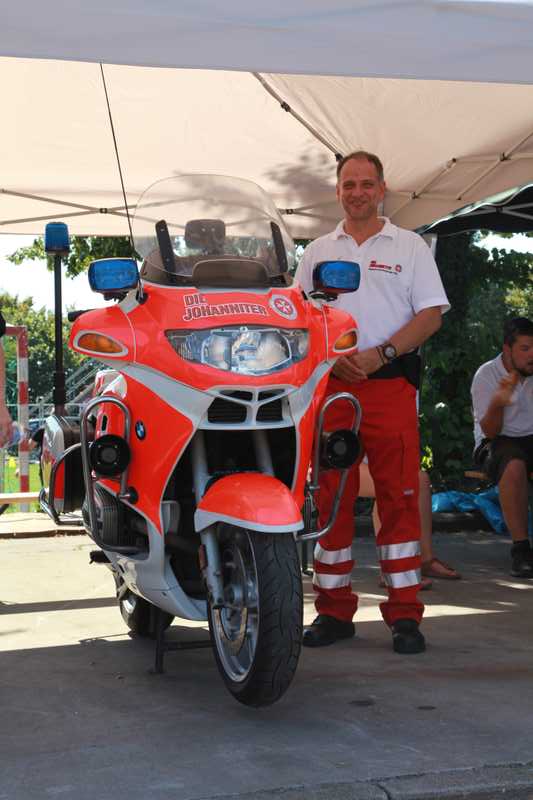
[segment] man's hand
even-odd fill
[[[339,358],[332,370],[332,374],[337,378],[345,382],[352,383],[359,382],[366,379],[366,374],[358,367],[353,362],[354,356],[345,356]]]
[[[506,376],[501,379],[498,387],[491,400],[491,404],[501,407],[509,406],[512,402],[512,398],[515,388],[519,381],[519,374],[513,370]]]
[[[339,358],[332,371],[333,375],[339,379],[349,383],[356,383],[367,379],[368,376],[380,368],[383,364],[377,348],[371,348],[352,355]]]
[[[366,376],[370,375],[384,365],[384,363],[376,346],[359,352],[352,357],[354,362],[360,370],[362,370]]]
[[[12,421],[10,415],[6,406],[4,402],[0,402],[0,447],[2,447],[10,441],[11,437],[11,431]]]

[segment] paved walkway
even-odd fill
[[[25,538],[41,538],[46,536],[65,535],[78,535],[84,531],[79,519],[79,515],[65,515],[66,523],[57,526],[49,516],[41,512],[4,512],[0,517],[0,540],[14,538],[20,539]]]
[[[533,643],[532,639],[533,583],[508,577],[508,541],[486,533],[435,535],[436,552],[463,570],[461,582],[435,582],[433,590],[423,595],[427,608],[424,630],[430,646],[424,655],[404,657],[392,653],[389,633],[381,621],[377,604],[382,600],[372,540],[366,536],[353,546],[359,563],[354,579],[362,598],[356,639],[316,651],[303,650],[294,684],[279,704],[259,711],[242,707],[225,692],[209,649],[166,654],[166,674],[153,675],[153,642],[129,638],[115,604],[112,579],[105,567],[87,564],[91,543],[85,535],[21,540],[0,538],[0,800],[33,800],[57,797],[67,800],[110,800],[122,795],[131,800],[213,800],[218,797],[245,800],[413,800],[459,797],[492,800],[504,791],[515,800],[533,797]],[[205,637],[203,627],[178,624],[171,629],[172,638]],[[306,619],[313,619],[312,588],[306,578]]]

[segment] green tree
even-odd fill
[[[21,300],[8,294],[0,294],[0,307],[8,324],[26,326],[28,330],[28,350],[29,392],[30,402],[36,402],[51,391],[54,371],[54,314],[44,308],[34,309],[31,298]],[[5,337],[3,341],[6,355],[7,399],[8,403],[17,403],[17,381],[16,340],[12,337]],[[65,320],[63,324],[64,364],[67,376],[81,364],[84,358],[66,347],[71,326]]]
[[[501,350],[502,328],[506,316],[531,315],[533,303],[532,255],[495,249],[490,252],[480,246],[481,233],[469,233],[439,239],[436,257],[439,268],[452,308],[444,317],[442,328],[424,347],[425,365],[421,399],[421,439],[432,464],[432,480],[438,485],[455,485],[461,482],[463,469],[471,463],[473,443],[470,387],[474,373],[481,364],[494,357]]]
[[[101,258],[116,257],[132,257],[131,243],[128,237],[97,237],[71,236],[70,241],[70,252],[66,262],[66,276],[75,277],[87,269],[91,261]],[[41,237],[35,239],[31,245],[20,248],[7,259],[18,266],[29,260],[43,260],[47,258],[44,248],[44,241]],[[53,270],[53,262],[49,258],[48,269]]]
[[[424,347],[425,366],[421,397],[421,438],[425,454],[424,465],[432,468],[434,484],[452,486],[460,483],[465,465],[469,463],[473,446],[470,389],[472,377],[480,364],[493,357],[500,351],[503,320],[509,316],[524,315],[533,318],[532,255],[495,249],[490,252],[481,246],[482,234],[478,232],[440,238],[438,245],[437,262],[453,309],[445,315],[442,328]],[[67,264],[67,275],[74,277],[86,269],[91,261],[97,258],[132,255],[127,237],[71,237],[71,252]],[[31,246],[18,250],[9,259],[14,263],[45,257],[43,239],[36,239]],[[69,350],[66,362],[71,366],[74,355]],[[35,375],[41,375],[39,364],[35,364]],[[49,336],[50,349],[53,354],[53,337]],[[36,379],[36,387],[42,386],[42,380]],[[306,240],[300,240],[297,245],[306,245]],[[39,396],[39,387],[32,396]]]

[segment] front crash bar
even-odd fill
[[[360,403],[354,396],[347,392],[339,392],[329,397],[323,405],[319,414],[315,436],[315,440],[311,478],[309,489],[313,498],[319,487],[320,449],[325,413],[331,404],[340,400],[345,400],[351,403],[355,411],[355,415],[351,430],[356,436],[359,431],[362,415]],[[327,524],[321,529],[309,532],[298,533],[294,536],[297,542],[302,542],[319,539],[329,532],[335,521],[348,476],[351,467],[341,470],[340,480]]]
[[[124,418],[124,428],[123,437],[128,443],[131,425],[131,418],[129,410],[123,402],[113,396],[102,395],[90,401],[82,413],[80,429],[81,452],[83,471],[90,524],[90,533],[95,543],[104,550],[130,555],[138,552],[137,548],[112,545],[104,542],[99,536],[96,504],[94,492],[94,486],[89,458],[88,419],[93,409],[104,403],[115,405],[122,411]],[[129,495],[127,491],[127,467],[121,475],[119,499],[129,500]]]

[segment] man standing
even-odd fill
[[[533,469],[533,321],[519,316],[510,320],[504,326],[503,352],[494,359],[482,365],[475,374],[471,387],[474,417],[475,461],[484,468],[491,479],[498,484],[502,512],[513,542],[511,549],[511,574],[516,577],[533,578],[533,554],[528,537],[528,476]]]
[[[11,418],[8,411],[5,400],[5,362],[3,348],[0,341],[0,448],[9,442],[11,435]],[[5,320],[0,312],[0,340],[3,336],[6,328]]]
[[[350,312],[357,321],[360,333],[358,354],[338,359],[327,392],[349,391],[360,401],[363,413],[360,435],[376,490],[376,497],[382,525],[376,542],[382,571],[388,590],[388,600],[380,605],[385,622],[392,629],[394,651],[402,653],[419,653],[426,648],[419,626],[424,609],[417,596],[420,583],[420,524],[418,506],[419,445],[416,394],[418,358],[415,350],[441,326],[441,313],[450,308],[435,262],[427,245],[417,234],[398,228],[377,212],[386,191],[383,168],[378,156],[358,150],[344,157],[337,165],[337,198],[344,209],[344,218],[333,232],[314,241],[307,247],[296,275],[304,290],[312,289],[312,273],[316,264],[325,260],[343,259],[360,263],[361,283],[358,292],[339,296],[334,305]],[[354,635],[353,617],[358,601],[351,587],[353,520],[353,505],[359,489],[358,465],[351,472],[334,527],[315,547],[313,584],[316,594],[317,617],[304,634],[304,645],[317,648]],[[328,517],[338,481],[338,474],[329,470],[322,474],[318,503],[321,523]],[[337,403],[326,418],[329,427],[346,427],[346,404]]]

